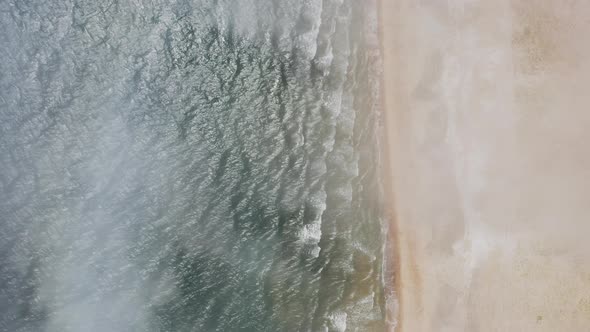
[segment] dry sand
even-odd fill
[[[384,113],[391,179],[387,188],[394,222],[392,229],[398,257],[396,283],[400,303],[397,332],[487,331],[590,332],[590,33],[590,2],[566,0],[381,0],[381,19],[384,63]]]

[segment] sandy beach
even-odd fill
[[[392,222],[391,232],[396,268],[395,286],[399,302],[396,331],[406,332],[485,331],[590,331],[590,183],[590,93],[590,45],[584,39],[590,32],[590,3],[583,1],[472,0],[442,1],[382,0],[380,14],[384,67],[383,88],[386,148],[389,159],[386,188]]]

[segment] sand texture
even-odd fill
[[[567,332],[590,331],[590,150],[590,7],[589,1],[475,0],[382,0],[380,13],[384,64],[384,112],[390,175],[388,192],[398,259],[397,288],[400,303],[397,332],[563,331]]]

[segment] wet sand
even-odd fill
[[[399,302],[396,332],[447,331],[590,331],[590,108],[590,44],[585,40],[590,33],[590,3],[583,1],[475,0],[471,1],[381,0],[381,29],[384,65],[383,83],[386,150],[389,159],[386,189],[392,222],[391,233],[395,264],[395,286]]]

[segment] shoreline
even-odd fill
[[[389,307],[390,331],[401,332],[571,331],[590,331],[590,246],[583,235],[590,233],[588,201],[585,197],[590,197],[590,159],[585,142],[590,141],[590,115],[585,111],[590,105],[590,98],[582,87],[590,85],[590,48],[578,37],[590,31],[590,23],[583,16],[590,11],[590,4],[575,1],[567,5],[548,1],[501,0],[493,2],[478,0],[467,3],[416,2],[409,0],[379,0],[379,36],[381,44],[382,172],[385,208],[390,221],[388,236],[388,269],[394,269],[387,276],[399,305]]]
[[[384,213],[388,221],[387,236],[385,250],[387,254],[385,264],[386,268],[385,279],[385,284],[393,288],[386,288],[386,327],[388,332],[401,331],[402,327],[401,302],[402,304],[401,280],[399,273],[401,270],[400,248],[398,238],[399,231],[394,206],[385,204]],[[382,68],[380,80],[380,101],[381,123],[379,127],[380,133],[380,158],[379,177],[384,180],[385,185],[382,185],[383,195],[383,202],[395,202],[393,190],[390,184],[393,184],[392,172],[391,139],[388,134],[387,129],[389,127],[388,122],[391,115],[386,112],[387,108],[385,78],[386,75],[384,53],[385,53],[384,34],[384,29],[383,24],[384,20],[385,6],[382,0],[376,0],[376,5],[378,13],[378,31],[380,59]]]

